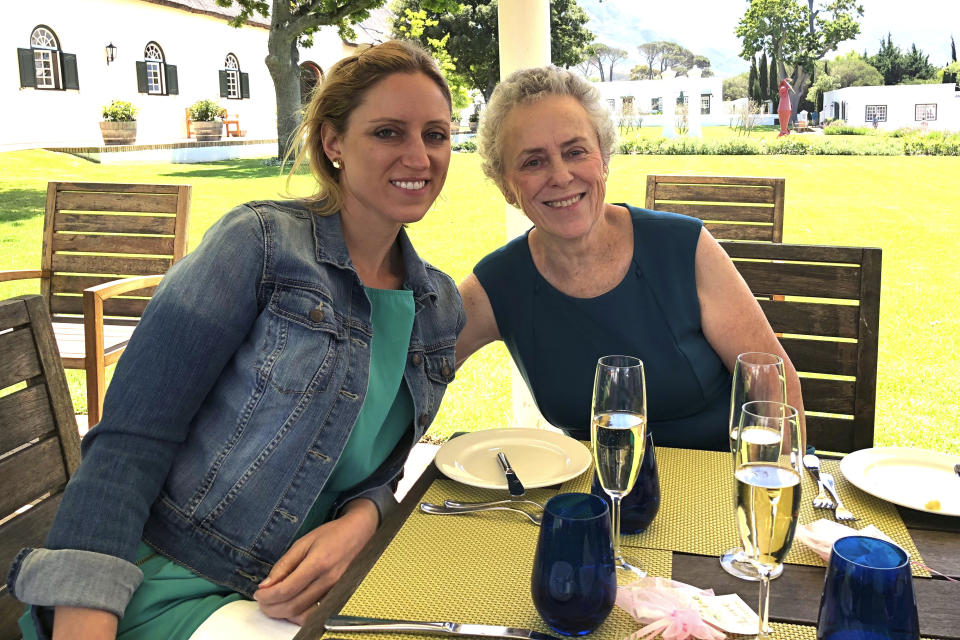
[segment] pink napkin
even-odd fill
[[[664,578],[646,577],[617,589],[616,604],[645,626],[630,635],[624,640],[646,640],[659,634],[666,640],[683,640],[693,637],[703,640],[722,640],[726,635],[702,619],[696,599],[703,596],[714,597],[713,590],[702,590],[686,584]]]

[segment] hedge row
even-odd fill
[[[960,156],[960,135],[949,136],[910,137],[899,139],[883,137],[860,141],[856,144],[826,140],[811,141],[806,138],[791,136],[772,141],[741,139],[717,140],[705,140],[693,138],[657,139],[642,139],[620,142],[617,151],[622,154],[661,155],[841,155],[856,156],[939,155]]]

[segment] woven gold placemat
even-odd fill
[[[504,512],[490,512],[452,516],[427,515],[418,510],[411,515],[343,609],[342,614],[421,620],[450,621],[504,625],[550,632],[535,610],[530,593],[530,577],[539,529],[521,516]],[[473,500],[494,499],[499,492],[475,489],[442,479],[435,482],[423,497],[423,501],[441,503],[446,499]],[[651,575],[670,577],[672,567],[671,552],[657,549],[629,549],[627,559],[642,562]],[[637,623],[620,609],[616,609],[596,633],[614,640],[624,638],[638,628]],[[350,634],[337,632],[332,636],[360,640],[400,640],[405,636],[398,634]],[[528,491],[532,500],[544,499],[557,492],[548,488]]]
[[[623,536],[623,545],[645,547],[717,556],[739,544],[734,518],[734,493],[731,455],[728,453],[656,447],[656,451],[661,491],[661,506],[655,520],[643,534]],[[833,473],[838,490],[846,505],[860,519],[843,524],[857,529],[872,523],[906,550],[916,560],[922,562],[920,555],[894,505],[856,489],[840,474],[838,461],[823,460],[823,470]],[[802,500],[798,522],[805,524],[823,518],[832,519],[832,511],[813,509],[811,501],[817,492],[815,480],[805,472],[802,479]],[[795,543],[785,559],[786,563],[825,566],[825,562],[801,543]],[[593,472],[592,467],[582,475],[563,484],[559,491],[589,491]],[[914,565],[914,575],[929,576],[928,572]]]

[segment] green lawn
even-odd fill
[[[788,242],[879,246],[884,248],[876,443],[923,446],[960,455],[960,369],[955,362],[960,350],[960,316],[956,289],[960,260],[956,247],[960,224],[956,211],[956,176],[960,175],[959,157],[767,156],[614,156],[607,199],[643,205],[646,173],[687,173],[778,176],[787,178],[784,240]],[[285,191],[285,181],[276,168],[249,159],[197,165],[146,165],[102,166],[69,156],[42,151],[0,152],[0,269],[38,267],[46,180],[54,178],[96,181],[174,182],[194,184],[189,247],[195,247],[210,224],[232,206],[251,199],[280,197]],[[476,154],[455,154],[444,193],[426,219],[409,230],[422,255],[460,281],[482,256],[505,241],[503,198],[481,175]],[[450,389],[431,434],[441,438],[453,431],[509,426],[511,407],[507,350],[497,344],[476,355],[462,369]],[[0,298],[39,290],[34,282],[0,284]],[[76,407],[85,410],[85,398],[79,372],[69,372]],[[309,189],[309,178],[297,176],[292,189],[300,194]]]

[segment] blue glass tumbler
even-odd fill
[[[631,492],[622,498],[620,534],[635,534],[644,532],[653,521],[658,512],[660,504],[660,487],[652,433],[648,432],[644,455],[637,479]],[[601,487],[596,474],[594,472],[591,493],[600,497],[610,504],[610,497]]]
[[[847,536],[834,543],[826,573],[817,626],[817,640],[918,640],[920,636],[917,611],[908,554],[898,546],[883,540],[862,536]]]
[[[553,631],[565,636],[580,636],[595,630],[608,616],[614,605],[616,594],[616,568],[610,532],[610,518],[607,504],[597,496],[580,493],[566,493],[554,496],[546,503],[533,564],[531,590],[533,602],[541,617]]]

